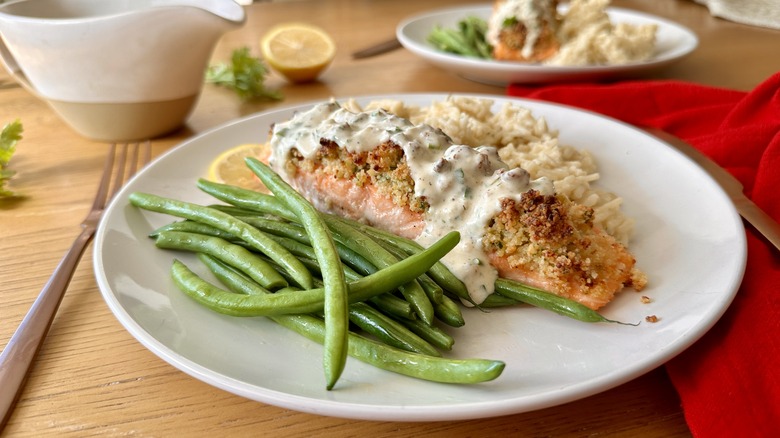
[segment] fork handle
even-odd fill
[[[84,251],[94,235],[95,227],[86,227],[75,240],[60,262],[28,312],[0,355],[0,415],[0,432],[3,429],[23,388],[32,364],[47,334],[61,301]]]

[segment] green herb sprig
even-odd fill
[[[16,149],[17,142],[22,139],[23,126],[19,120],[6,124],[0,132],[0,198],[20,196],[16,193],[6,188],[4,184],[14,176],[16,172],[8,168],[8,165],[12,156]]]
[[[248,46],[233,50],[230,64],[220,63],[208,67],[206,74],[206,82],[226,87],[233,90],[243,100],[251,100],[255,99],[266,100],[280,100],[284,98],[280,91],[267,88],[265,84],[265,79],[269,71],[261,59],[251,55]]]

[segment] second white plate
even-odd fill
[[[427,42],[427,38],[436,25],[454,29],[459,21],[469,16],[475,16],[486,19],[490,16],[492,5],[476,5],[439,10],[411,17],[403,21],[397,28],[397,38],[406,49],[435,65],[465,78],[479,82],[502,86],[512,83],[543,83],[596,80],[634,75],[663,67],[679,60],[693,51],[698,45],[698,39],[692,31],[674,22],[645,13],[617,8],[608,8],[607,12],[614,23],[647,24],[654,24],[658,26],[655,55],[647,61],[618,65],[586,66],[550,66],[539,64],[478,59],[442,52]]]

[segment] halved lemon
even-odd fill
[[[216,157],[209,166],[207,178],[212,181],[225,184],[233,185],[252,190],[268,193],[267,189],[259,179],[248,167],[245,162],[246,157],[254,157],[262,161],[266,161],[270,151],[266,145],[262,144],[241,144],[225,151]]]
[[[261,51],[266,62],[275,70],[290,81],[296,83],[312,81],[318,77],[321,73],[331,62],[335,55],[336,48],[332,39],[325,31],[318,27],[303,23],[284,23],[273,27],[260,39]]]

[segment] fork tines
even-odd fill
[[[117,144],[115,143],[110,144],[109,150],[107,155],[99,192],[95,199],[95,205],[106,205],[124,185],[125,179],[131,177],[141,168],[142,168],[151,161],[151,144],[148,140],[144,142],[128,143]],[[113,170],[113,180],[109,182],[112,176],[112,168]]]

